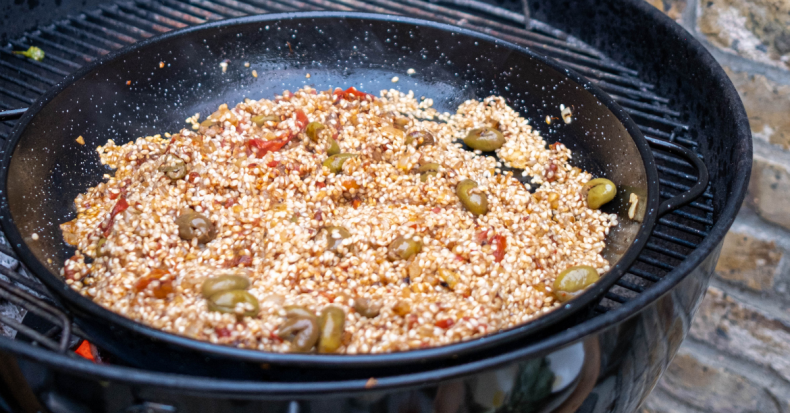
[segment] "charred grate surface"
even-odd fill
[[[456,25],[475,30],[518,44],[555,59],[581,73],[610,95],[631,115],[647,138],[671,141],[691,149],[700,156],[697,142],[690,137],[689,127],[680,121],[681,113],[672,109],[670,100],[654,93],[654,85],[641,81],[638,72],[621,65],[589,46],[563,32],[537,21],[529,22],[529,31],[523,15],[474,0],[299,0],[133,0],[122,1],[42,26],[0,46],[0,110],[28,107],[39,96],[65,76],[85,64],[122,47],[168,31],[210,21],[261,13],[319,10],[372,12],[404,15]],[[597,306],[597,313],[607,312],[636,297],[682,262],[700,243],[713,225],[712,192],[708,191],[692,203],[660,219],[638,261]],[[660,179],[662,200],[689,189],[696,180],[695,171],[687,162],[669,153],[654,149]],[[47,58],[39,62],[14,54],[35,45],[45,51]],[[8,139],[13,125],[13,121],[0,122],[0,139]]]

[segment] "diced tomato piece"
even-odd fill
[[[267,163],[267,164],[268,167],[272,168],[276,167],[279,163],[278,161],[271,161]]]
[[[493,254],[495,258],[495,262],[501,262],[505,255],[505,251],[507,244],[507,238],[503,236],[499,235],[495,235],[492,242],[495,246]]]
[[[218,337],[228,337],[231,335],[231,331],[229,329],[222,327],[218,328],[216,328],[215,331]]]
[[[305,129],[308,123],[308,119],[304,112],[300,109],[295,112],[296,114],[296,124],[300,131]]]
[[[326,183],[322,182],[317,182],[315,187],[322,188],[326,187]]]
[[[247,145],[250,150],[255,153],[257,158],[262,158],[266,153],[271,152],[275,152],[279,150],[286,145],[290,141],[291,137],[289,136],[282,138],[268,141],[256,138],[253,138],[248,141]]]
[[[352,205],[354,209],[357,209],[361,204],[361,200],[357,199],[355,199],[352,201]]]
[[[447,319],[440,320],[435,323],[436,326],[445,329],[450,328],[453,324],[454,326],[454,321],[451,319],[447,318]]]
[[[476,234],[476,239],[478,243],[483,243],[483,242],[488,240],[488,234],[489,230],[488,229],[484,229],[486,230],[481,231]]]
[[[436,207],[431,210],[434,213],[439,213],[443,210],[441,208],[437,207]]]

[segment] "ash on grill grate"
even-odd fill
[[[581,73],[610,95],[632,116],[646,137],[676,142],[699,153],[697,143],[689,135],[689,127],[680,121],[681,114],[671,108],[669,100],[654,93],[654,86],[639,79],[638,73],[611,60],[595,49],[565,33],[534,21],[526,31],[522,15],[475,0],[440,0],[436,3],[422,0],[276,0],[136,0],[117,2],[37,29],[0,47],[0,110],[28,106],[50,86],[85,63],[129,44],[172,30],[209,21],[260,13],[310,10],[359,11],[407,15],[466,27],[518,44],[555,59]],[[604,312],[632,299],[669,272],[697,247],[713,224],[712,194],[708,192],[691,204],[661,218],[638,261],[606,296],[597,308],[598,312]],[[662,200],[689,188],[696,180],[693,168],[684,160],[659,150],[654,150],[659,170]],[[46,58],[40,63],[14,54],[13,50],[25,50],[33,44],[45,50]],[[0,139],[9,137],[13,122],[0,122]]]

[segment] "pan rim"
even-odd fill
[[[659,202],[658,175],[652,153],[646,140],[634,122],[614,100],[584,77],[574,71],[518,45],[475,31],[437,22],[400,16],[372,13],[315,11],[282,13],[249,16],[210,22],[173,31],[132,44],[96,60],[67,76],[38,99],[15,125],[11,138],[7,141],[0,167],[0,210],[9,212],[0,215],[0,225],[14,249],[28,268],[69,307],[76,308],[82,313],[105,320],[125,329],[162,342],[219,357],[257,363],[270,363],[274,365],[324,368],[347,367],[357,368],[378,367],[403,363],[423,363],[485,350],[508,343],[560,322],[590,304],[613,286],[622,276],[643,249],[655,224]],[[8,167],[22,132],[43,107],[69,86],[105,63],[138,51],[152,44],[204,30],[228,28],[255,23],[302,19],[328,19],[332,18],[369,20],[433,28],[492,43],[525,55],[563,74],[566,78],[582,87],[609,109],[630,135],[639,153],[645,169],[647,192],[645,217],[634,240],[618,262],[596,284],[563,306],[526,323],[479,338],[436,347],[381,354],[339,355],[279,353],[225,346],[193,339],[162,331],[112,312],[78,293],[66,285],[62,278],[46,269],[27,247],[11,216],[7,195]],[[74,321],[80,324],[79,313]]]

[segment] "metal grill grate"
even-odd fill
[[[474,0],[364,0],[135,0],[118,2],[38,28],[0,47],[0,109],[4,110],[28,106],[50,86],[82,65],[123,46],[172,30],[209,21],[260,13],[314,10],[359,11],[407,15],[470,28],[526,47],[557,60],[581,73],[610,95],[631,115],[648,139],[667,140],[686,146],[699,154],[697,142],[689,137],[689,127],[680,121],[681,113],[670,108],[671,102],[653,92],[654,86],[639,79],[638,73],[613,61],[595,49],[556,29],[536,21],[525,24],[524,15]],[[712,195],[709,190],[694,202],[660,219],[638,261],[606,296],[597,308],[598,312],[605,312],[626,302],[644,291],[679,264],[702,241],[713,224]],[[697,180],[692,167],[685,161],[669,153],[654,149],[660,177],[661,197],[667,199],[688,188]],[[34,44],[46,52],[46,60],[38,62],[13,54],[13,50],[25,50]],[[7,139],[13,126],[13,121],[0,122],[0,138]]]

